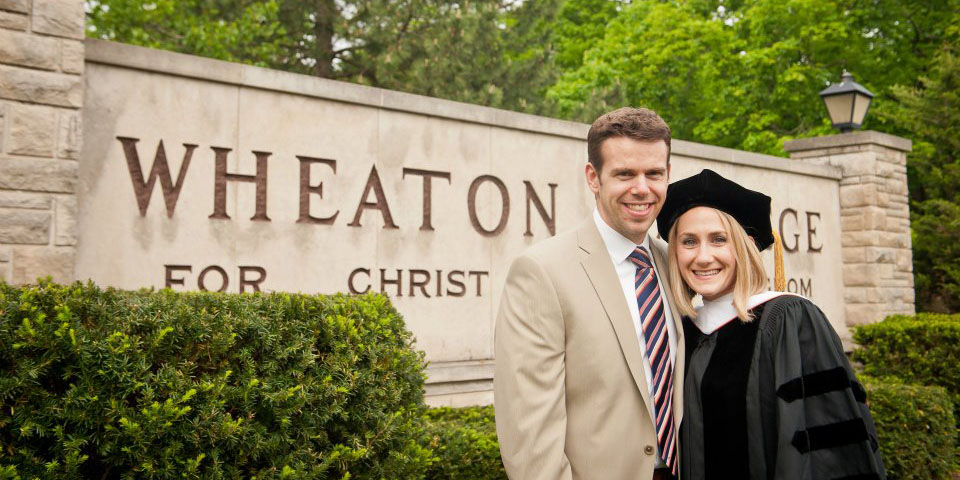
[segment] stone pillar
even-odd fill
[[[847,326],[856,326],[879,321],[889,314],[915,314],[913,267],[906,168],[906,155],[913,148],[910,140],[874,131],[863,131],[830,136],[787,141],[784,146],[792,158],[812,163],[833,165],[842,169],[842,179],[840,183],[840,203],[845,313]]]
[[[56,282],[68,282],[74,279],[77,203],[76,198],[78,163],[81,146],[81,110],[83,98],[84,43],[84,8],[82,0],[0,0],[0,280],[18,284],[34,282],[38,277],[51,275]]]

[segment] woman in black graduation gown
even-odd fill
[[[854,480],[885,479],[877,446],[874,425],[865,401],[865,393],[846,359],[839,338],[822,312],[804,297],[767,290],[767,276],[759,253],[775,242],[770,220],[770,197],[747,189],[707,169],[699,174],[670,185],[665,204],[657,219],[659,232],[668,232],[670,288],[684,322],[688,358],[684,394],[684,412],[680,441],[681,480],[721,479],[839,479]],[[691,299],[699,293],[705,306],[695,309]]]

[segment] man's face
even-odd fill
[[[607,139],[601,144],[602,164],[601,172],[597,172],[589,162],[586,167],[586,178],[591,189],[594,193],[599,214],[608,225],[625,237],[638,244],[642,243],[648,230],[655,220],[664,203],[669,179],[668,148],[663,140],[648,142],[640,141],[627,137],[613,137]]]

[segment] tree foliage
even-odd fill
[[[915,276],[918,295],[917,302],[928,310],[946,312],[960,312],[960,191],[960,57],[959,43],[947,42],[940,51],[930,74],[920,78],[918,87],[897,86],[893,90],[893,97],[900,102],[881,113],[884,119],[912,133],[915,141],[908,168],[912,204],[911,219],[913,238]],[[960,31],[960,21],[950,31],[955,38]]]
[[[267,67],[277,66],[283,56],[283,40],[289,32],[279,21],[280,4],[273,0],[252,2],[205,0],[157,0],[149,3],[139,0],[87,0],[87,36],[144,46]]]
[[[561,31],[580,32],[583,44],[590,43],[577,64],[573,48],[559,51],[560,65],[570,66],[548,93],[558,104],[560,115],[588,122],[604,111],[626,104],[650,106],[666,117],[679,138],[783,156],[782,142],[793,138],[830,133],[830,128],[816,92],[838,78],[843,68],[854,72],[862,83],[879,94],[878,104],[888,99],[893,85],[910,83],[929,68],[949,18],[956,16],[960,4],[956,0],[938,1],[872,0],[690,0],[669,2],[637,1],[606,12],[611,20],[600,35],[586,27],[561,26]],[[562,15],[563,21],[596,20],[585,13]],[[570,0],[564,9],[578,3],[588,12],[595,12],[591,1]]]
[[[282,0],[87,0],[89,36],[238,62],[449,99],[532,112],[544,112],[543,91],[554,79],[551,50],[542,47],[549,42],[550,25],[560,0],[525,2],[482,0],[318,0],[310,2]]]

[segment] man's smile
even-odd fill
[[[625,207],[633,213],[644,214],[648,213],[652,208],[654,206],[654,202],[641,202],[639,203],[624,203]]]

